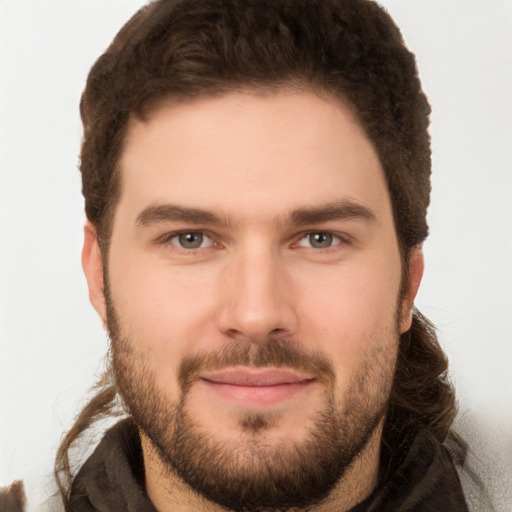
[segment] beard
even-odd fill
[[[271,510],[305,509],[324,501],[368,443],[384,418],[392,382],[396,357],[395,344],[387,342],[368,350],[342,402],[336,401],[334,389],[336,376],[332,363],[322,354],[305,350],[297,341],[272,337],[262,344],[231,342],[220,351],[190,355],[181,361],[178,373],[180,399],[172,404],[156,383],[156,378],[143,354],[135,350],[138,341],[122,336],[117,314],[107,293],[108,328],[112,343],[112,365],[119,392],[132,418],[154,447],[169,476],[177,477],[199,495],[229,510],[251,512]],[[230,366],[290,368],[310,372],[326,389],[322,406],[315,412],[306,435],[298,443],[288,439],[269,443],[265,433],[276,427],[280,419],[270,412],[242,412],[237,419],[242,439],[221,440],[209,427],[198,422],[190,405],[191,389],[199,371],[223,369]]]

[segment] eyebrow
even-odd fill
[[[368,207],[352,200],[346,199],[338,202],[328,203],[319,207],[306,208],[302,208],[292,211],[285,224],[301,226],[309,224],[316,224],[330,221],[341,220],[361,220],[370,223],[374,223],[378,220],[376,214]]]
[[[170,204],[164,204],[162,205],[153,205],[146,208],[138,215],[136,221],[137,225],[142,227],[162,222],[179,221],[197,224],[228,224],[212,212],[197,208],[191,208]]]
[[[301,226],[339,220],[360,220],[370,223],[375,223],[377,218],[374,212],[368,207],[348,199],[337,202],[329,203],[321,206],[301,208],[294,210],[279,221],[279,225],[288,226]],[[142,227],[163,222],[183,222],[195,224],[222,225],[227,226],[233,223],[226,217],[221,217],[208,210],[178,206],[173,204],[163,204],[161,205],[152,205],[144,209],[136,218],[136,224]]]

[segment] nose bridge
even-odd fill
[[[228,264],[224,277],[226,286],[220,321],[220,329],[232,336],[242,337],[253,342],[264,341],[270,334],[291,335],[296,331],[296,319],[290,298],[289,289],[290,284],[285,272],[284,263],[279,253],[272,248],[263,244],[249,243],[235,253]]]

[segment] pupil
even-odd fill
[[[312,246],[316,248],[324,248],[329,247],[332,243],[332,235],[327,233],[317,233],[310,235],[310,241]]]
[[[198,248],[201,246],[203,238],[201,233],[186,233],[180,235],[179,238],[180,244],[185,248]]]

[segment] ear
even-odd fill
[[[424,261],[422,249],[422,244],[417,244],[411,251],[408,264],[408,281],[406,284],[405,294],[402,300],[400,326],[401,334],[409,330],[412,324],[412,312],[415,298],[419,288],[423,274],[424,268]]]
[[[84,227],[84,242],[82,252],[82,265],[88,285],[90,301],[102,320],[104,329],[106,327],[106,304],[104,295],[103,274],[103,264],[101,252],[99,247],[96,229],[88,220]]]

